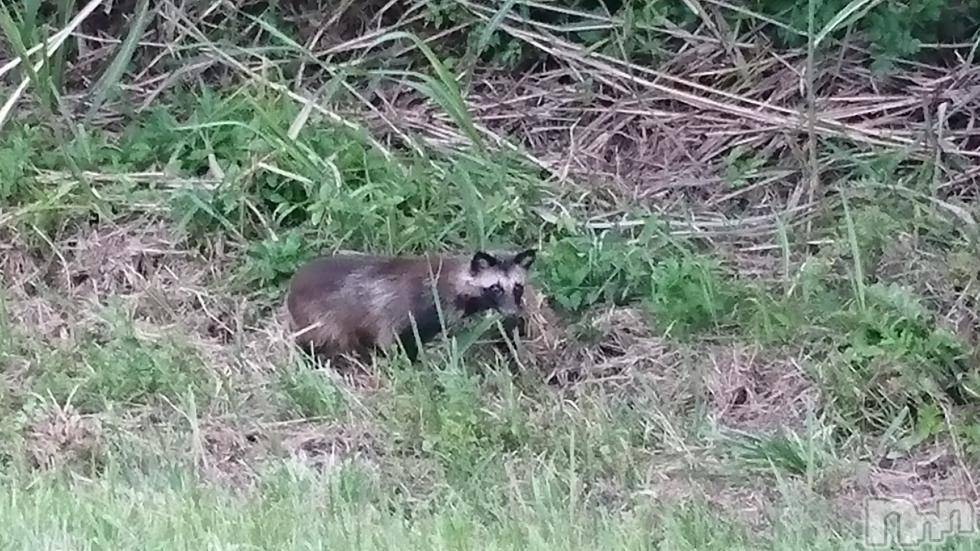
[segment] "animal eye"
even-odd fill
[[[522,298],[524,290],[524,286],[521,284],[515,284],[514,287],[514,295],[517,300],[519,300]]]

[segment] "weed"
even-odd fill
[[[287,370],[280,375],[278,384],[280,391],[293,409],[300,415],[304,417],[336,418],[346,410],[346,400],[342,392],[326,374],[312,371],[305,367],[294,367]]]
[[[0,202],[7,205],[14,205],[24,201],[29,201],[33,196],[31,179],[28,177],[30,173],[32,154],[38,147],[39,137],[39,130],[33,127],[24,125],[12,131],[8,131],[4,144],[0,146]]]
[[[835,21],[851,2],[847,0],[829,0],[816,3],[811,23],[808,4],[786,0],[754,0],[740,10],[724,10],[717,15],[730,28],[758,23],[758,16],[778,24],[767,26],[766,33],[782,46],[801,47],[807,44],[807,29],[827,30],[831,37],[841,39],[849,30],[869,42],[874,56],[873,69],[882,72],[893,71],[895,59],[913,58],[923,52],[922,44],[940,41],[969,41],[980,23],[977,18],[979,4],[974,0],[957,3],[928,0],[911,5],[890,1],[868,3],[844,22]],[[710,15],[702,9],[694,9],[680,0],[644,0],[637,2],[602,3],[591,0],[576,0],[558,9],[521,11],[521,17],[533,19],[547,25],[575,27],[576,23],[587,28],[569,33],[577,42],[610,55],[643,62],[659,61],[658,52],[669,50],[660,28],[677,28],[692,31]],[[452,2],[426,2],[426,17],[440,29],[471,20],[467,11]],[[607,28],[580,24],[596,14],[614,17],[619,24]],[[487,52],[501,57],[511,43],[505,42]],[[469,36],[482,34],[482,25],[477,25],[469,32]],[[831,22],[844,23],[831,28]]]
[[[688,252],[689,247],[664,237],[656,223],[650,222],[638,237],[631,239],[614,232],[592,235],[571,235],[553,238],[545,249],[535,275],[545,284],[549,296],[566,309],[579,312],[601,302],[621,305],[640,301],[648,306],[662,330],[687,333],[713,328],[729,320],[739,297],[738,286],[725,274],[714,259]]]
[[[316,251],[312,250],[309,243],[305,242],[298,232],[292,231],[279,238],[271,238],[253,244],[248,252],[248,257],[245,268],[249,280],[256,282],[261,286],[278,286],[292,276],[303,264],[314,256]]]
[[[802,434],[789,430],[773,434],[762,435],[734,432],[725,435],[722,440],[724,449],[744,468],[772,474],[778,477],[787,475],[792,476],[803,477],[813,486],[814,477],[826,472],[836,461],[834,426],[813,420]]]
[[[668,516],[662,530],[662,538],[661,543],[664,548],[693,550],[708,549],[724,549],[737,548],[744,545],[745,537],[744,533],[726,517],[724,513],[699,503],[693,503],[679,508]],[[710,517],[714,520],[707,521]]]
[[[397,391],[394,401],[385,417],[400,441],[419,452],[437,459],[447,471],[447,476],[453,481],[462,481],[479,472],[502,453],[519,449],[528,438],[527,430],[518,409],[509,409],[504,412],[491,413],[486,406],[486,396],[482,393],[478,377],[467,373],[457,366],[437,367],[433,374],[395,372],[395,383]]]
[[[766,159],[754,154],[740,147],[736,147],[731,150],[725,160],[725,164],[724,177],[729,186],[736,189],[741,188],[748,184],[751,178],[757,175],[757,172],[766,165]]]
[[[551,458],[557,468],[574,469],[578,475],[596,485],[615,480],[617,484],[629,487],[644,475],[641,471],[642,459],[636,452],[641,449],[658,449],[663,443],[655,428],[655,422],[648,416],[657,409],[655,403],[647,397],[584,395],[575,400],[576,405],[557,406],[546,403],[534,418],[537,426],[530,436],[529,444]]]
[[[544,283],[548,295],[561,306],[572,311],[580,311],[600,302],[609,302],[615,304],[626,304],[645,296],[649,289],[652,269],[659,252],[665,250],[666,242],[647,233],[632,241],[617,233],[608,232],[603,234],[554,236],[544,249],[541,260],[536,266],[536,276]]]
[[[159,395],[178,401],[189,391],[204,397],[206,377],[202,361],[193,350],[171,338],[150,339],[138,335],[130,321],[117,317],[111,321],[108,334],[104,340],[95,335],[82,338],[75,353],[56,350],[48,352],[34,386],[44,394],[50,393],[59,403],[69,402],[87,411],[99,410],[110,403],[152,402]]]
[[[970,368],[965,348],[951,333],[936,328],[918,301],[901,287],[877,285],[868,286],[867,308],[853,308],[841,322],[849,329],[831,360],[834,367],[825,372],[837,407],[844,417],[857,424],[868,423],[883,430],[892,422],[903,408],[915,410],[948,396],[957,401],[970,400],[961,385],[967,381]]]
[[[665,332],[688,333],[712,328],[729,320],[738,299],[734,285],[723,276],[717,263],[712,259],[704,257],[685,257],[665,260],[656,265],[650,277],[651,286],[649,299],[649,305],[659,325]]]

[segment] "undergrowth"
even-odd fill
[[[521,2],[506,3],[498,12],[528,20],[534,20],[561,30],[563,37],[607,54],[641,62],[662,62],[668,60],[675,48],[664,29],[695,32],[700,25],[724,23],[729,28],[760,25],[761,33],[781,47],[806,47],[809,27],[837,40],[859,39],[868,45],[875,70],[893,72],[897,60],[913,58],[932,60],[942,55],[930,46],[945,42],[966,42],[974,39],[980,20],[980,4],[973,0],[954,3],[930,0],[910,4],[899,2],[853,2],[845,0],[818,0],[811,3],[786,0],[757,0],[734,7],[723,5],[715,11],[679,0],[644,0],[637,2],[576,0],[559,7]],[[512,67],[533,62],[533,50],[498,30],[484,19],[478,19],[454,51],[462,61],[478,55],[485,61]],[[426,20],[441,30],[471,22],[473,13],[489,14],[489,10],[469,9],[472,3],[426,0]],[[612,25],[581,25],[582,20],[597,23],[611,21]],[[758,25],[763,18],[767,24]]]
[[[4,287],[0,292],[0,477],[3,545],[85,548],[223,547],[318,548],[328,544],[367,548],[639,548],[859,548],[849,513],[863,493],[853,489],[887,463],[972,468],[980,452],[977,329],[953,315],[977,306],[976,207],[931,196],[937,173],[929,162],[854,153],[819,142],[820,154],[843,162],[806,225],[782,226],[749,247],[730,236],[683,230],[649,201],[604,197],[600,190],[560,184],[530,154],[489,143],[479,147],[391,146],[296,101],[271,84],[295,69],[272,63],[268,80],[205,78],[169,87],[142,113],[122,108],[113,118],[71,124],[40,108],[7,121],[0,147],[0,249]],[[292,350],[271,326],[287,283],[297,268],[317,255],[344,249],[393,254],[470,251],[490,247],[534,247],[540,251],[531,275],[569,339],[536,363],[485,351],[476,338],[441,341],[417,364],[397,355],[351,371],[312,363]],[[835,39],[855,30],[868,35],[879,63],[914,53],[949,27],[967,39],[976,22],[958,12],[977,3],[815,2],[811,18],[804,4],[765,0],[723,12],[723,21],[738,27],[771,15],[778,41],[795,46],[806,27],[824,28],[847,6],[871,7],[852,27],[833,30]],[[659,29],[693,33],[703,21],[698,2],[649,1],[606,5],[582,0],[565,7],[509,1],[495,14],[547,20],[565,35],[631,61],[670,55],[673,41]],[[468,1],[422,3],[423,18],[440,29],[464,23],[465,41],[439,44],[422,73],[398,73],[403,58],[373,77],[412,79],[472,143],[475,126],[445,67],[455,71],[480,57],[512,67],[535,59],[525,48],[473,15],[482,12]],[[274,9],[250,6],[249,16],[215,32],[223,39],[258,28],[279,48],[298,36],[296,25]],[[740,148],[726,157],[725,191],[742,190],[772,160]],[[40,2],[28,2],[13,22],[26,45],[39,41]],[[601,25],[564,29],[586,14]]]
[[[879,206],[860,207],[852,214],[840,209],[829,229],[834,245],[792,269],[791,279],[777,286],[743,277],[695,241],[675,237],[654,216],[636,231],[592,230],[581,224],[547,223],[534,214],[545,191],[535,171],[516,160],[491,164],[474,157],[444,157],[434,162],[408,157],[393,163],[354,137],[327,124],[310,124],[289,144],[278,137],[297,113],[287,101],[242,89],[226,97],[214,90],[183,120],[156,114],[86,145],[80,164],[120,173],[161,170],[213,179],[213,186],[177,186],[154,194],[189,245],[223,232],[243,246],[229,288],[275,299],[295,269],[318,253],[343,248],[388,253],[414,253],[426,250],[464,250],[494,243],[541,246],[541,259],[532,276],[565,316],[579,316],[603,304],[639,306],[655,330],[684,341],[708,333],[748,337],[772,344],[805,343],[814,362],[831,366],[825,381],[833,409],[856,426],[886,427],[905,406],[915,408],[948,394],[958,401],[970,400],[976,387],[968,346],[947,330],[937,327],[935,316],[901,280],[880,279],[874,269],[896,233],[909,231],[910,225]],[[44,375],[45,385],[64,397],[72,385],[79,385],[83,401],[90,394],[120,401],[190,385],[186,366],[174,367],[166,347],[139,353],[150,345],[116,330],[108,342],[80,352],[90,367],[79,371],[76,354],[54,355],[53,363],[67,362],[65,369]],[[59,167],[58,155],[24,156],[22,150],[43,151],[53,136],[38,125],[22,124],[0,150],[11,207],[38,204],[45,192],[37,184],[37,174]],[[58,224],[58,231],[67,232],[65,214],[80,225],[90,216],[77,187],[51,208],[26,211],[20,227]],[[286,384],[286,394],[304,403],[300,410],[307,413],[331,407],[317,402],[330,399],[301,378]],[[155,196],[121,179],[104,187],[104,195],[120,202],[113,208],[124,209],[127,196]],[[916,226],[926,233],[947,228]],[[248,107],[261,104],[261,118]],[[924,213],[914,223],[930,220]]]

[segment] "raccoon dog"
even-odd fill
[[[535,259],[536,250],[529,249],[515,254],[497,254],[481,251],[465,256],[442,256],[432,255],[408,257],[340,254],[318,258],[302,268],[295,274],[288,293],[287,306],[297,344],[318,355],[362,354],[372,349],[386,350],[400,343],[412,361],[418,357],[417,342],[426,343],[463,318],[493,309],[502,315],[508,332],[519,329],[524,306],[523,296],[529,270]]]

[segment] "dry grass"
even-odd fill
[[[775,429],[805,430],[805,424],[808,418],[816,413],[821,401],[819,391],[801,366],[799,358],[766,358],[767,351],[757,348],[725,347],[710,353],[712,368],[706,384],[710,392],[713,416],[718,425],[756,432],[764,432]]]
[[[675,211],[683,197],[683,206],[698,205],[706,212],[730,212],[729,204],[741,198],[762,211],[801,215],[811,162],[805,152],[808,131],[804,52],[776,51],[751,38],[727,44],[698,35],[683,35],[673,56],[656,68],[589,52],[550,30],[545,24],[509,13],[498,28],[529,48],[544,54],[552,68],[535,68],[518,77],[497,71],[477,72],[464,100],[479,129],[492,140],[505,140],[523,149],[561,182],[566,180],[603,182],[598,192]],[[848,44],[813,68],[814,130],[820,138],[838,138],[857,147],[852,156],[889,149],[912,158],[935,159],[939,166],[936,185],[951,197],[976,188],[977,171],[970,168],[977,155],[976,117],[980,72],[965,59],[949,68],[907,63],[899,73],[885,80],[868,73],[866,52],[853,44]],[[243,77],[281,88],[262,74],[284,62],[248,49],[225,52],[208,39],[222,21],[235,21],[248,4],[211,3],[195,14],[166,1],[159,6],[139,50],[141,63],[125,83],[126,101],[143,110],[171,86],[202,79]],[[377,38],[387,33],[415,28],[422,5],[390,3],[386,12],[347,3],[321,14],[298,2],[293,20],[306,40],[298,45],[304,56],[301,86],[286,87],[298,102],[316,98],[308,93],[345,63],[372,71]],[[350,125],[356,119],[392,142],[423,138],[433,145],[464,146],[469,140],[439,106],[396,80],[364,91],[345,85],[359,103],[358,110],[341,112],[313,101],[312,110]],[[113,35],[123,26],[127,8],[117,5],[107,17],[91,21],[91,32],[70,34],[86,51],[69,73],[79,85],[93,67],[104,64],[114,42],[98,35]],[[749,183],[734,191],[725,186],[724,160],[739,148],[766,162],[749,176]],[[818,165],[828,181],[847,167],[848,159],[820,158]],[[479,20],[488,21],[495,10],[475,2],[461,3]],[[248,28],[248,43],[276,39],[255,23]],[[181,69],[166,71],[176,61]]]

